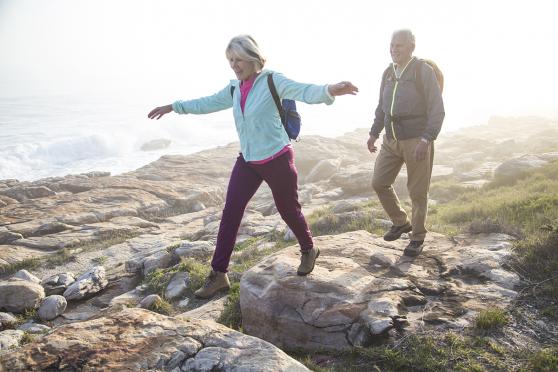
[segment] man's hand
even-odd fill
[[[164,106],[158,107],[154,109],[148,114],[148,118],[153,119],[159,119],[164,115],[173,111],[172,106],[173,105],[168,105]]]
[[[354,95],[358,92],[358,88],[352,84],[353,83],[346,81],[344,81],[339,83],[331,85],[327,85],[329,86],[327,88],[331,96],[337,96],[349,94]]]
[[[420,140],[417,145],[415,149],[415,157],[416,161],[423,161],[426,157],[426,156],[428,149],[429,143],[422,140]]]
[[[375,153],[377,151],[377,147],[375,144],[378,138],[372,135],[371,134],[367,142],[367,144],[368,149],[371,153]]]

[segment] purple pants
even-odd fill
[[[301,211],[301,206],[298,201],[297,182],[297,172],[294,162],[294,153],[291,148],[289,151],[265,164],[255,164],[247,163],[241,154],[237,159],[230,178],[226,197],[226,201],[219,229],[216,246],[211,265],[214,271],[227,272],[230,259],[235,244],[236,238],[245,209],[249,201],[256,192],[263,181],[268,184],[272,192],[276,207],[282,218],[293,232],[297,239],[302,250],[309,250],[314,246],[310,230]]]

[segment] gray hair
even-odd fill
[[[226,53],[227,59],[234,55],[244,60],[253,62],[257,68],[261,69],[264,67],[266,60],[261,51],[257,43],[251,36],[247,35],[238,35],[240,36],[233,37],[229,43],[226,49]]]
[[[396,35],[400,35],[405,36],[407,41],[411,43],[413,45],[415,45],[415,37],[411,30],[409,29],[400,29],[395,31],[394,31],[392,35],[392,38],[396,36]]]

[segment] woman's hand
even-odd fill
[[[159,119],[164,115],[173,111],[172,106],[173,105],[168,105],[164,106],[158,107],[154,109],[148,114],[148,118],[153,119]]]
[[[348,94],[354,95],[358,92],[358,88],[352,84],[353,83],[346,81],[344,81],[339,83],[331,85],[328,85],[328,89],[329,93],[333,96],[338,96]]]

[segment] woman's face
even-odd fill
[[[235,72],[236,76],[239,80],[244,81],[248,80],[254,76],[258,72],[254,62],[250,61],[244,60],[233,54],[228,56],[231,69]]]

